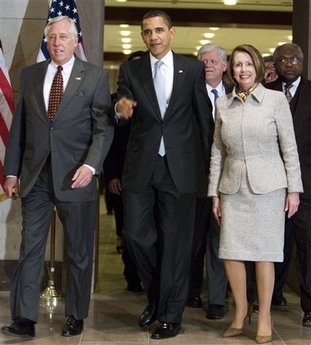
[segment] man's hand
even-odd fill
[[[131,118],[133,114],[134,108],[137,104],[137,102],[132,100],[125,97],[122,97],[116,104],[115,109],[117,113],[118,113],[123,117],[127,119]]]
[[[110,193],[120,195],[121,191],[122,191],[121,184],[120,180],[116,178],[111,180],[108,183],[108,189]]]
[[[83,188],[87,186],[91,181],[93,176],[92,172],[89,168],[85,166],[82,166],[78,168],[74,175],[72,179],[73,182],[71,186],[72,189],[79,188]]]
[[[8,198],[15,200],[19,197],[19,181],[17,177],[8,177],[5,179],[4,186],[4,190]]]

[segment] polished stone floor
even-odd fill
[[[137,326],[137,318],[147,302],[143,293],[127,292],[122,272],[122,263],[120,255],[115,250],[114,216],[107,215],[102,205],[100,219],[98,281],[93,295],[88,318],[85,322],[85,330],[80,336],[65,338],[60,336],[60,331],[65,320],[63,301],[61,297],[53,300],[42,299],[39,312],[40,314],[35,337],[22,339],[10,336],[5,336],[0,333],[0,345],[18,344],[55,345],[65,344],[70,345],[143,345],[151,343],[165,345],[187,344],[192,345],[244,345],[255,344],[256,320],[256,314],[253,314],[251,325],[246,325],[242,336],[234,338],[223,338],[222,333],[229,323],[232,316],[233,307],[230,298],[226,307],[228,311],[224,320],[211,321],[206,319],[202,309],[196,309],[186,308],[183,319],[183,325],[184,333],[174,338],[166,340],[151,340],[150,335],[156,325],[152,325],[150,329],[142,330]],[[287,290],[285,295],[288,300],[288,308],[282,311],[272,310],[273,324],[273,345],[311,345],[311,329],[303,328],[301,324],[302,315],[299,304],[299,298],[293,293]],[[7,324],[9,320],[9,294],[5,292],[0,292],[0,325]],[[206,294],[203,294],[203,300],[206,301]]]

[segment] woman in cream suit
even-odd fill
[[[274,281],[274,262],[283,261],[284,224],[285,212],[291,217],[297,210],[299,203],[299,194],[302,190],[300,169],[290,109],[286,98],[282,92],[267,90],[261,83],[264,76],[264,62],[257,49],[250,45],[240,45],[233,50],[229,63],[228,76],[235,85],[233,92],[217,100],[217,110],[211,162],[209,188],[208,195],[213,197],[213,212],[221,227],[219,257],[224,260],[226,270],[236,307],[233,322],[223,335],[227,337],[236,336],[242,333],[244,321],[248,313],[246,290],[246,274],[244,261],[255,261],[259,308],[256,342],[261,344],[272,342],[272,328],[270,310]]]

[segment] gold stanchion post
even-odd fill
[[[55,244],[56,222],[56,211],[53,207],[51,224],[50,239],[50,260],[48,270],[49,279],[48,280],[48,285],[44,291],[42,292],[40,297],[43,298],[48,299],[60,297],[62,296],[61,292],[60,292],[56,289],[54,280],[55,268]]]

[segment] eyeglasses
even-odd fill
[[[279,64],[280,63],[284,65],[287,64],[291,63],[289,64],[295,65],[299,63],[300,62],[302,61],[298,58],[299,57],[294,56],[289,58],[283,57],[282,57],[279,59],[278,60]]]

